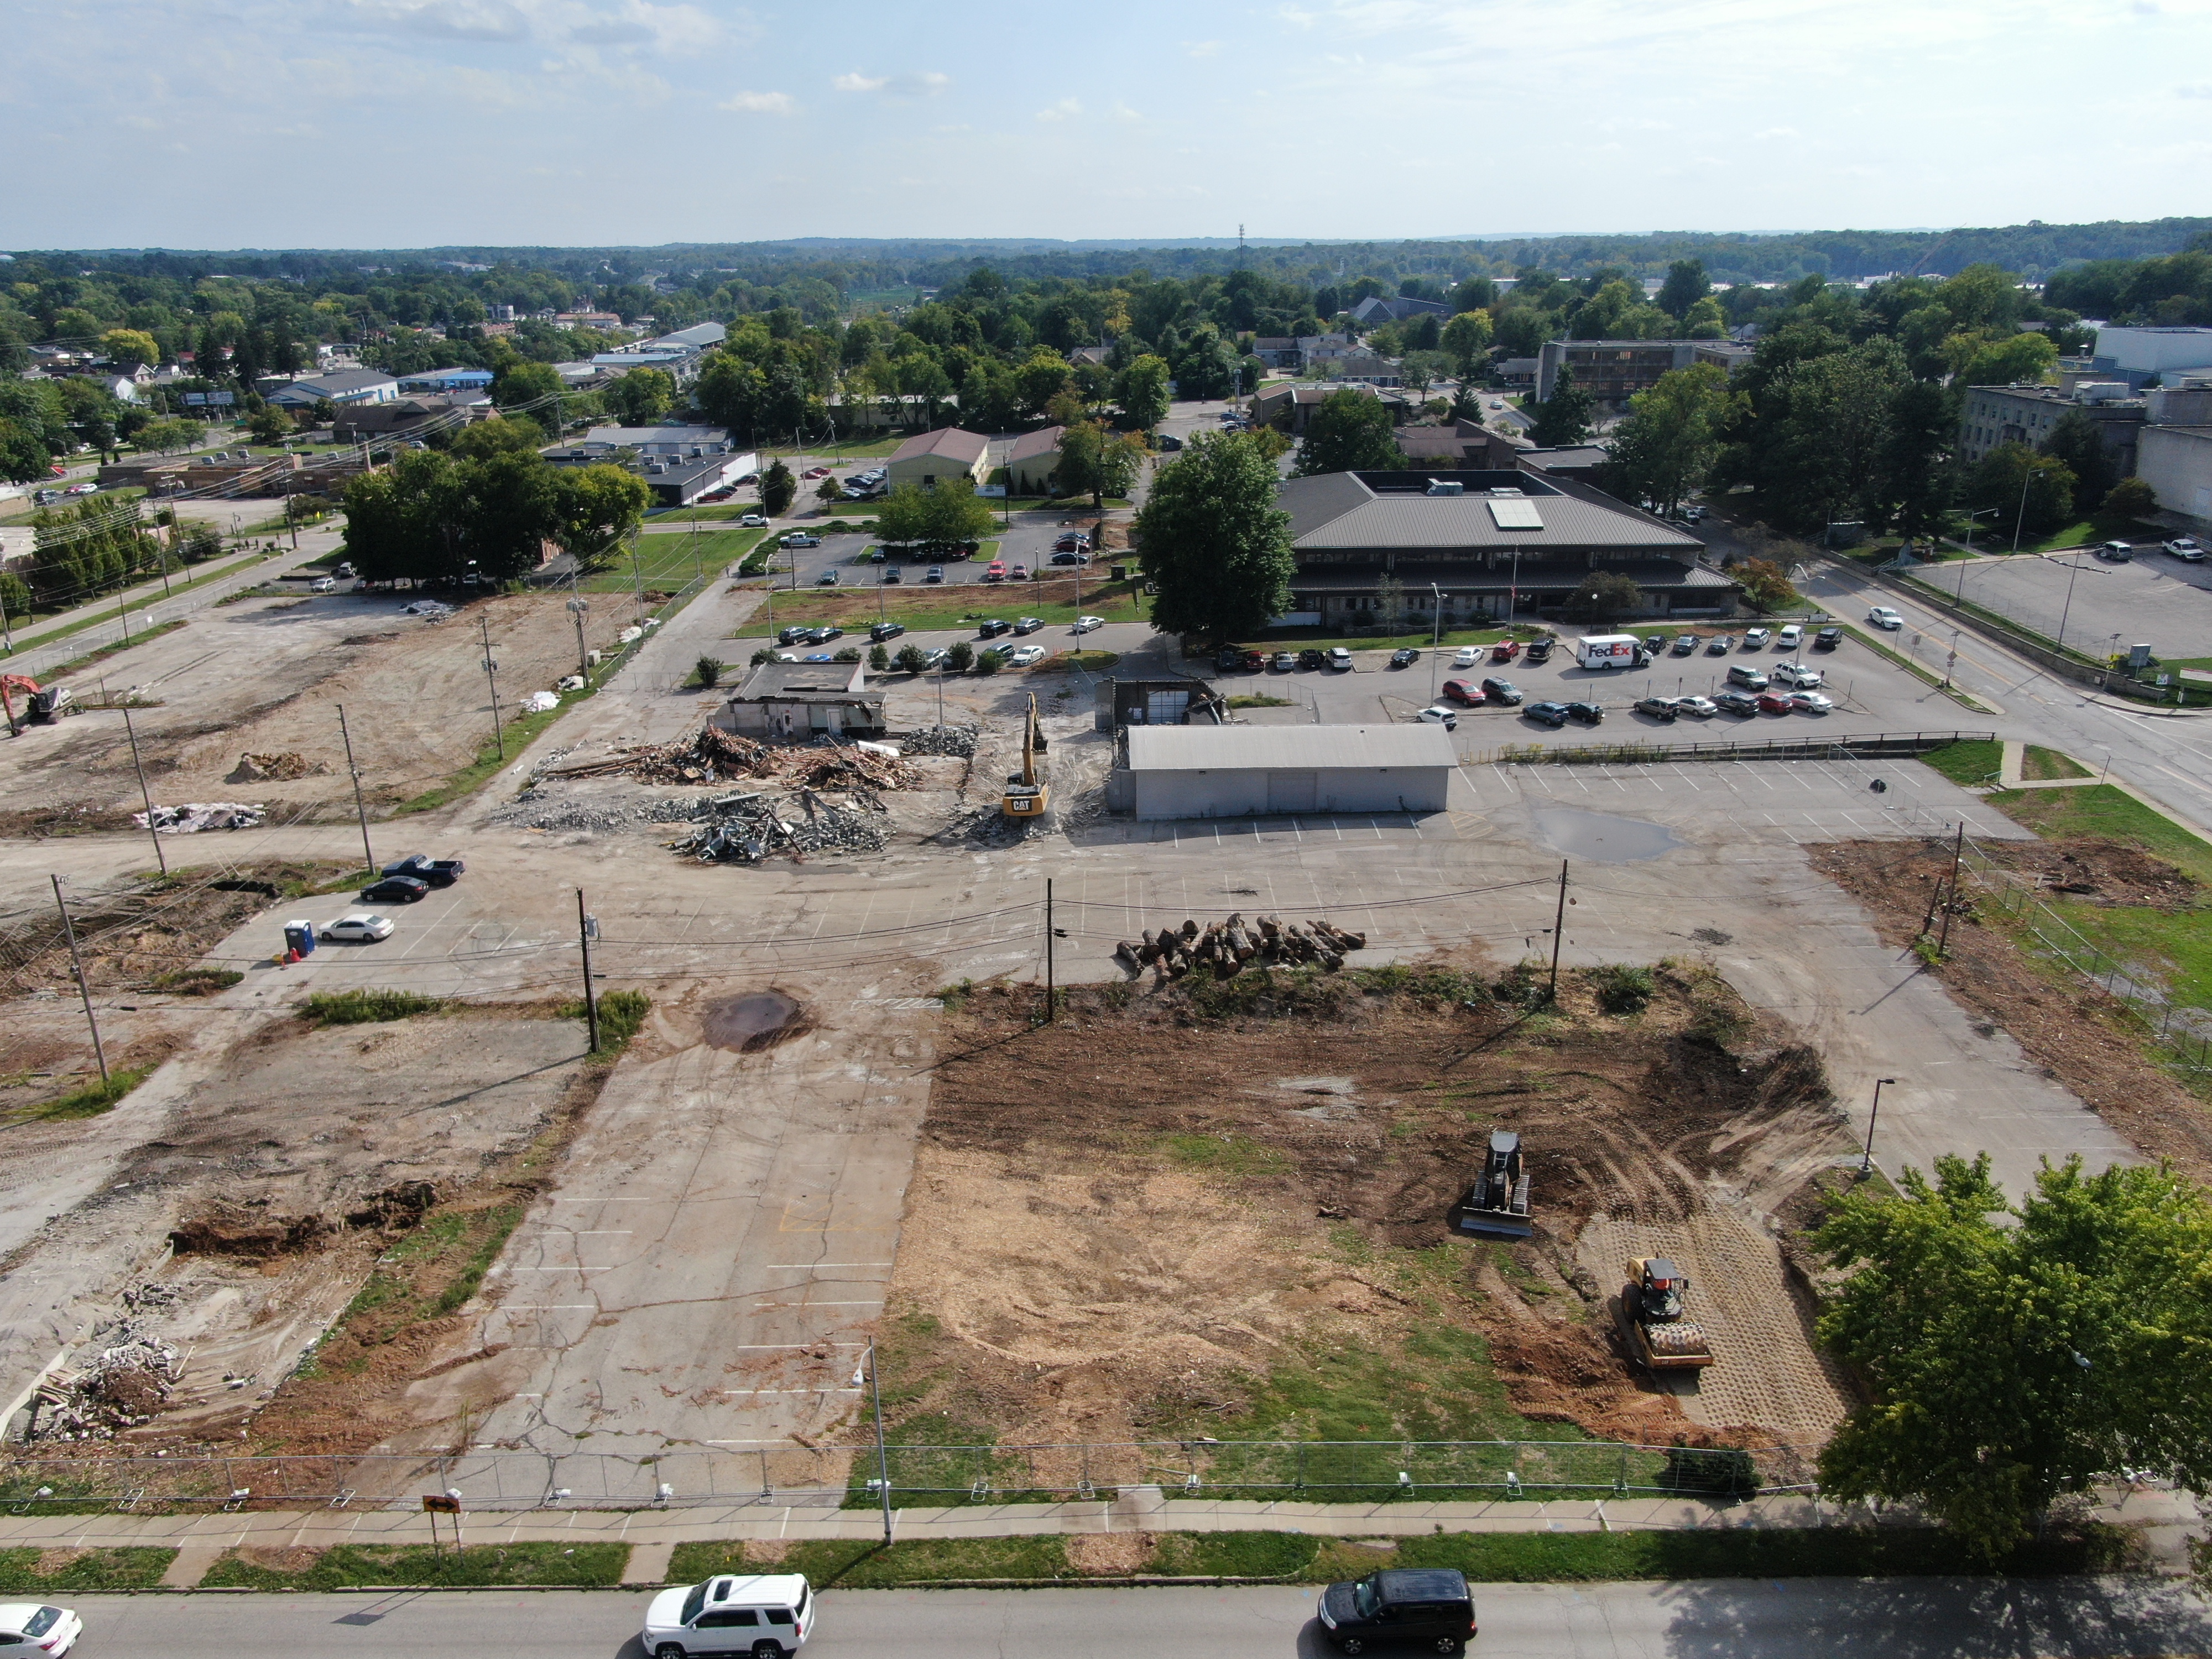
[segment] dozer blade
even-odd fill
[[[1528,1216],[1507,1211],[1490,1211],[1456,1205],[1449,1213],[1449,1225],[1456,1234],[1519,1240],[1533,1236],[1533,1223]]]

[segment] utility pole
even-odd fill
[[[1871,1175],[1871,1152],[1875,1127],[1878,1121],[1879,1105],[1881,1089],[1887,1085],[1894,1085],[1899,1080],[1892,1077],[1876,1079],[1869,1121],[1869,1130],[1860,1176],[1863,1180]]]
[[[503,734],[495,680],[495,664],[492,655],[492,646],[489,637],[488,617],[480,613],[479,621],[484,653],[483,663],[490,689],[491,707],[494,720],[495,746],[501,763],[504,763]]]
[[[60,886],[60,877],[57,874],[50,877],[58,906],[60,910],[74,972],[78,983],[103,1084],[111,1081],[98,1029],[96,1018],[73,927]]]
[[[1047,877],[1045,898],[1047,994],[1045,1013],[1046,1023],[1052,1023],[1054,1018],[1054,890],[1053,878]]]
[[[349,733],[342,705],[336,707],[341,726],[342,736],[356,802],[357,815],[362,832],[365,859],[368,868],[373,872],[378,867],[371,847],[364,801],[361,787],[361,774],[356,763],[350,746]]]
[[[641,568],[640,562],[639,544],[641,538],[641,529],[631,532],[631,544],[634,581],[636,600],[638,626],[642,629],[646,618],[641,580]]]
[[[2034,466],[2031,464],[2024,468],[2023,483],[2020,502],[2016,513],[2015,531],[2011,550],[2017,554],[2024,520],[2025,504],[2029,487],[2035,472]]]
[[[584,618],[588,610],[588,602],[579,597],[573,597],[567,603],[567,608],[574,618],[579,653],[579,675],[587,686],[590,681],[590,667],[585,640]]]
[[[596,1054],[599,1048],[599,1031],[591,963],[590,944],[592,929],[590,919],[586,912],[584,891],[579,888],[577,896],[585,1003],[589,1037],[589,1051]]]
[[[123,710],[126,730],[146,811],[149,833],[153,841],[161,874],[165,878],[167,874],[165,853],[154,822],[154,809],[129,709],[126,706]]]
[[[887,1545],[892,1540],[893,1522],[885,1441],[882,1413],[875,1343],[872,1338],[867,1352],[868,1370],[873,1401],[874,1420],[878,1463],[878,1486],[882,1508],[884,1541]]]
[[[1550,975],[1550,1001],[1556,1004],[1564,922],[1564,914],[1567,901],[1568,860],[1563,860],[1559,884],[1557,910],[1553,932],[1554,941]]]

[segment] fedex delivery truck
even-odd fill
[[[1584,669],[1627,668],[1633,665],[1643,649],[1642,642],[1636,635],[1620,635],[1586,636],[1578,640],[1576,645],[1577,662]]]

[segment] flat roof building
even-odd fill
[[[1127,728],[1128,785],[1139,820],[1443,811],[1458,760],[1451,738],[1440,726],[1410,722],[1383,725],[1241,726],[1142,725]]]
[[[726,729],[766,741],[803,742],[817,736],[873,736],[884,731],[885,694],[866,690],[865,667],[860,663],[770,662],[756,668],[739,689],[725,701],[718,722]]]
[[[396,379],[375,370],[355,369],[294,380],[266,394],[266,402],[288,409],[310,409],[325,401],[336,405],[390,402],[400,396]]]
[[[2015,441],[2039,450],[2048,440],[2053,427],[2069,411],[2077,410],[2097,427],[2114,478],[2132,475],[2136,468],[2137,435],[2146,419],[2148,405],[2144,398],[2104,395],[2127,390],[2124,382],[2117,380],[2080,383],[2071,391],[2030,383],[1969,386],[1962,402],[1959,455],[1963,464],[1977,464],[1998,445]]]
[[[1575,384],[1600,404],[1618,408],[1637,393],[1651,389],[1664,374],[1700,362],[1721,367],[1732,375],[1752,360],[1753,346],[1727,340],[1573,340],[1544,342],[1539,351],[1534,386],[1539,401],[1550,399],[1562,365],[1571,368]]]

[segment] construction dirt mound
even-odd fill
[[[329,773],[330,767],[325,761],[310,761],[298,752],[289,751],[270,754],[242,753],[238,764],[225,778],[225,782],[236,783],[267,781],[288,781]]]
[[[1605,1300],[1616,1289],[1577,1262],[1577,1245],[1594,1220],[1682,1230],[1712,1213],[1719,1194],[1786,1194],[1843,1150],[1840,1122],[1815,1054],[1757,1018],[1710,969],[1662,965],[1642,983],[1643,1006],[1615,1016],[1616,987],[1571,977],[1555,1015],[1492,1000],[1480,980],[1455,970],[1247,970],[1229,980],[1076,989],[1062,1019],[1033,1028],[1033,993],[990,990],[970,996],[951,1020],[903,1234],[892,1304],[919,1337],[902,1363],[934,1376],[915,1407],[986,1418],[1004,1437],[1048,1441],[1113,1437],[1201,1419],[1224,1438],[1271,1389],[1268,1375],[1319,1346],[1381,1354],[1432,1338],[1434,1326],[1480,1331],[1515,1414],[1630,1439],[1772,1432],[1755,1421],[1695,1423],[1619,1358]],[[1534,1167],[1534,1239],[1446,1249],[1445,1212],[1470,1183],[1492,1128],[1517,1129]],[[1802,1310],[1786,1298],[1746,1346],[1787,1343],[1810,1357]],[[1834,1419],[1826,1397],[1776,1413]],[[1422,1389],[1455,1387],[1424,1361]]]

